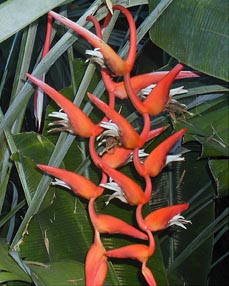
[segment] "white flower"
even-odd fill
[[[186,90],[185,91],[184,86],[180,86],[182,87],[175,88],[170,90],[170,97],[173,97],[174,95],[183,94],[188,92],[188,90]],[[149,95],[153,88],[155,88],[156,84],[152,84],[147,87],[141,90],[139,94],[140,96],[144,96],[144,97],[148,95]]]
[[[186,158],[182,157],[181,158],[182,154],[179,154],[175,155],[167,155],[166,157],[166,161],[165,165],[169,164],[170,162],[179,161],[184,161],[185,159]]]
[[[185,218],[179,214],[175,215],[170,221],[169,219],[168,226],[176,225],[181,227],[185,229],[187,229],[184,224],[188,224],[190,223],[191,225],[191,221],[189,220],[185,220]]]
[[[106,68],[104,61],[104,59],[103,55],[100,51],[99,52],[100,48],[96,48],[93,50],[87,50],[86,49],[85,54],[91,56],[90,59],[89,59],[85,61],[88,62],[90,60],[91,62],[99,64],[102,68]]]
[[[183,94],[188,92],[188,90],[186,90],[185,91],[184,86],[180,86],[182,87],[175,88],[170,90],[170,96],[178,95],[179,94]]]
[[[152,90],[156,85],[157,84],[152,84],[147,87],[141,90],[140,93],[141,96],[145,96],[149,95]]]
[[[119,128],[115,123],[114,124],[111,120],[107,122],[103,121],[100,124],[100,126],[104,128],[105,129],[106,129],[105,131],[101,133],[102,134],[97,137],[97,140],[99,140],[106,136],[115,137],[119,137]]]
[[[67,189],[71,189],[65,182],[56,178],[54,179],[56,180],[51,183],[52,185],[56,185],[67,188]]]
[[[53,112],[48,115],[48,116],[53,117],[60,119],[60,120],[55,121],[48,124],[49,126],[53,126],[58,125],[63,126],[61,127],[53,128],[49,130],[49,132],[56,131],[67,131],[71,133],[73,133],[70,122],[69,121],[67,114],[60,109],[59,112]]]
[[[144,149],[139,149],[138,154],[138,156],[140,159],[148,156],[149,154],[144,152]],[[127,164],[133,161],[133,153],[132,151],[126,163]],[[142,159],[141,161],[143,161]]]
[[[125,203],[129,203],[128,202],[126,199],[125,195],[122,190],[117,183],[116,183],[111,179],[113,178],[109,178],[109,182],[104,184],[100,184],[100,186],[101,186],[108,189],[113,190],[114,192],[113,194],[109,196],[108,200],[105,203],[107,206],[111,200],[116,198]]]

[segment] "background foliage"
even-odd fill
[[[84,16],[98,9],[104,1],[36,1],[36,7],[28,0],[9,0],[0,2],[0,21],[2,29],[0,35],[1,76],[0,95],[1,108],[0,113],[0,225],[1,229],[0,252],[0,282],[4,285],[84,285],[84,258],[92,239],[91,226],[87,216],[86,202],[59,188],[49,187],[51,178],[42,174],[36,167],[37,163],[59,166],[87,176],[98,182],[98,176],[87,156],[87,142],[65,133],[48,133],[48,113],[58,108],[47,98],[42,132],[38,132],[34,123],[32,100],[33,88],[26,80],[25,75],[28,71],[39,77],[43,72],[47,72],[47,82],[78,104],[95,120],[99,120],[102,114],[97,114],[85,97],[87,90],[99,96],[104,96],[104,88],[97,70],[93,65],[85,63],[84,51],[89,45],[61,26],[56,24],[53,34],[52,49],[45,59],[40,62],[40,56],[45,36],[46,14],[52,8],[87,27],[91,27],[85,20]],[[176,85],[184,85],[189,93],[175,98],[183,102],[194,115],[177,116],[177,123],[173,122],[166,113],[152,120],[153,127],[168,126],[166,132],[146,148],[148,152],[174,130],[186,126],[188,130],[184,146],[176,146],[174,153],[182,150],[186,159],[184,163],[170,164],[154,181],[154,195],[150,203],[144,210],[146,214],[156,208],[176,203],[189,202],[192,206],[184,215],[193,222],[187,231],[171,228],[157,234],[157,252],[151,259],[149,264],[159,285],[226,285],[228,278],[227,270],[228,264],[228,84],[228,29],[227,20],[228,2],[223,0],[215,1],[186,0],[182,1],[151,0],[149,4],[144,1],[112,1],[129,7],[133,13],[138,27],[138,57],[135,68],[137,74],[158,69],[170,69],[177,60],[186,64],[188,69],[195,69],[204,73],[200,78],[178,81]],[[110,263],[106,285],[141,285],[137,263],[128,261],[128,263]],[[126,55],[128,34],[125,20],[120,14],[114,28],[107,31],[107,36],[111,32],[109,42],[122,56]],[[104,208],[105,198],[99,200],[97,207],[100,212],[112,214],[132,223],[132,209],[115,202]],[[113,248],[127,243],[123,236],[104,236],[104,243],[107,248]],[[137,128],[141,123],[126,102],[117,102],[123,107],[122,111]],[[98,18],[102,19],[108,11],[104,5],[97,11]],[[134,175],[130,164],[122,169],[127,173]]]

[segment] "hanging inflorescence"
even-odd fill
[[[190,206],[186,203],[160,208],[143,218],[142,211],[143,206],[148,203],[152,196],[152,178],[157,176],[167,163],[174,161],[181,161],[185,159],[179,155],[168,155],[170,149],[186,134],[186,129],[181,129],[170,136],[157,146],[150,154],[146,154],[143,149],[145,144],[163,132],[165,127],[151,130],[150,116],[156,116],[162,112],[167,111],[173,115],[174,108],[180,111],[182,106],[172,98],[172,94],[186,92],[182,87],[171,91],[171,86],[175,79],[197,76],[190,72],[183,72],[184,64],[178,64],[169,72],[157,72],[131,77],[130,73],[134,66],[136,54],[136,32],[135,23],[131,14],[126,8],[118,5],[112,8],[120,11],[126,16],[130,29],[130,46],[128,54],[125,60],[121,59],[117,53],[107,44],[103,40],[103,31],[112,16],[108,14],[102,28],[94,16],[89,16],[88,20],[93,22],[96,31],[96,35],[66,18],[52,11],[48,14],[48,33],[46,43],[46,53],[50,42],[50,28],[53,18],[75,31],[79,35],[86,39],[95,49],[85,52],[91,56],[91,61],[98,63],[101,67],[101,74],[109,96],[108,105],[92,94],[88,93],[89,100],[104,113],[104,118],[100,123],[96,124],[78,107],[53,88],[46,84],[43,79],[38,79],[28,74],[28,78],[60,106],[61,110],[51,114],[56,120],[50,125],[58,125],[52,130],[67,131],[84,138],[89,138],[89,151],[91,159],[101,172],[101,181],[98,186],[90,180],[78,174],[66,170],[39,164],[38,168],[56,178],[53,184],[71,189],[75,194],[89,200],[88,207],[89,217],[94,229],[94,240],[87,254],[85,264],[85,274],[86,286],[103,285],[108,269],[108,258],[128,258],[137,260],[142,263],[142,274],[149,285],[157,285],[151,271],[147,266],[147,261],[155,253],[155,242],[153,233],[175,224],[183,228],[191,221],[186,220],[180,214]],[[95,209],[95,202],[97,198],[103,195],[105,188],[114,191],[105,204],[116,198],[136,209],[137,228],[116,217],[97,213]],[[139,134],[132,126],[115,108],[115,97],[122,99],[129,99],[137,111],[143,118],[144,126]],[[106,250],[100,237],[103,233],[119,233],[147,241],[147,243],[129,245],[116,249]],[[129,177],[116,169],[131,161],[135,165],[136,172],[146,181],[144,189]],[[117,76],[123,76],[123,82],[116,82],[112,79]],[[101,152],[97,152],[96,145],[105,146]],[[36,93],[36,99],[40,95]]]

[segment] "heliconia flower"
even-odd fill
[[[152,85],[153,84],[157,85],[156,84],[166,76],[169,72],[170,71],[161,71],[157,72],[154,72],[137,75],[130,78],[131,85],[134,92],[137,94],[143,89]],[[125,99],[129,97],[127,95],[124,81],[120,81],[122,82],[114,83],[114,92],[115,96],[121,99]],[[200,77],[200,74],[196,72],[188,71],[181,71],[175,78],[175,80],[187,78],[193,78]],[[172,95],[171,92],[170,90],[170,95]]]
[[[94,286],[103,285],[103,283],[106,277],[108,269],[107,259],[106,252],[100,239],[99,231],[95,231],[94,243],[91,246],[87,254],[85,264],[85,274],[86,286]]]
[[[142,204],[146,203],[146,199],[143,191],[140,186],[127,176],[120,172],[112,168],[105,164],[100,164],[101,169],[115,181],[121,189],[124,196],[127,201],[130,205],[135,205]],[[104,184],[101,186],[106,187],[110,185]]]
[[[128,55],[126,60],[122,60],[118,54],[107,44],[99,37],[94,34],[88,30],[79,25],[80,24],[75,23],[61,15],[58,14],[53,11],[49,12],[52,17],[73,30],[88,41],[91,45],[99,51],[104,59],[104,63],[113,76],[120,76],[130,72],[132,69],[135,60],[136,50],[136,32],[135,23],[133,18],[130,12],[125,8],[119,5],[113,7],[113,10],[119,10],[124,13],[127,19],[128,23],[130,27],[130,47]]]
[[[90,93],[88,93],[88,96],[93,103],[101,110],[104,112],[107,117],[113,121],[119,128],[119,134],[120,140],[122,144],[125,148],[132,149],[137,148],[135,147],[140,147],[144,144],[144,140],[142,140],[142,139],[132,126],[124,117],[113,109],[111,108],[105,103]]]
[[[64,112],[56,112],[51,115],[52,116],[61,118],[62,120],[57,121],[56,123],[63,126],[63,128],[55,128],[61,131],[65,130],[80,136],[83,137],[89,137],[98,133],[98,128],[83,111],[64,96],[53,88],[47,84],[31,75],[27,74],[28,79],[39,87],[46,93],[62,108]],[[101,132],[101,127],[100,130]]]
[[[153,177],[157,176],[164,167],[166,163],[170,162],[171,162],[171,158],[173,158],[173,161],[181,161],[185,159],[179,155],[176,155],[172,157],[170,155],[169,160],[166,161],[167,155],[175,143],[186,133],[187,129],[183,128],[170,136],[161,143],[155,148],[153,150],[145,160],[143,164],[143,168],[141,166],[140,169],[145,169],[144,170],[145,174],[149,174],[148,175]]]
[[[155,116],[162,112],[164,110],[170,99],[170,88],[172,84],[176,77],[179,73],[184,67],[182,64],[177,64],[174,68],[159,81],[155,88],[153,88],[149,95],[147,97],[144,101],[141,101],[135,93],[131,85],[130,77],[129,73],[124,76],[125,85],[128,96],[135,107],[140,113],[147,113],[151,115]]]
[[[122,220],[112,216],[103,214],[98,214],[95,212],[94,205],[94,199],[91,199],[89,203],[89,213],[91,221],[95,229],[100,233],[104,233],[115,234],[117,233],[126,235],[145,240],[149,237],[143,232]]]
[[[43,171],[57,178],[58,180],[53,184],[62,186],[72,190],[75,194],[87,199],[95,198],[101,195],[103,191],[103,188],[96,186],[93,182],[86,178],[78,174],[62,169],[45,165],[39,164],[36,166]]]
[[[177,225],[185,229],[187,229],[186,228],[184,224],[192,223],[191,222],[190,220],[185,220],[183,216],[179,215],[189,207],[189,204],[185,203],[186,204],[182,204],[170,206],[158,209],[159,210],[154,211],[148,215],[146,216],[144,220],[145,224],[150,231],[154,232],[162,230],[172,225]]]

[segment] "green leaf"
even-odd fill
[[[83,204],[72,194],[66,190],[62,189],[57,190],[57,189],[50,188],[40,209],[39,213],[34,216],[30,222],[29,226],[27,228],[28,233],[15,247],[16,251],[20,246],[20,255],[30,261],[36,261],[44,263],[55,262],[65,259],[75,260],[83,263],[85,258],[86,253],[92,241],[92,230]],[[35,248],[37,252],[33,252]]]
[[[228,68],[229,62],[228,52],[229,48],[228,43],[229,32],[228,25],[228,14],[229,4],[227,0],[191,0],[184,0],[182,1],[173,1],[164,13],[153,26],[150,31],[151,40],[157,45],[173,57],[191,67],[205,73],[227,81],[229,80]],[[150,0],[150,10],[153,10],[160,1],[158,0]]]
[[[229,184],[229,177],[228,179],[229,173],[229,164],[228,159],[211,159],[213,160],[209,160],[209,166],[215,181],[217,186],[217,189],[219,197],[223,197],[228,196]]]
[[[80,285],[85,285],[84,276],[84,266],[83,264],[76,261],[66,260],[64,261],[63,261],[52,263],[48,265],[38,265],[34,264],[30,265],[30,267],[33,273],[33,279],[35,282],[37,286],[54,286]]]
[[[24,272],[12,258],[9,254],[9,245],[8,245],[2,240],[0,240],[0,254],[1,252],[0,259],[0,283],[10,281],[16,280],[28,282],[31,282],[31,280],[29,276]]]
[[[5,28],[0,30],[0,42],[1,42],[8,38],[15,33],[19,31],[49,11],[67,1],[65,0],[36,0],[38,1],[23,0],[17,1],[13,0],[9,0],[0,5],[0,19],[1,26]]]
[[[203,103],[189,110],[195,115],[191,116],[186,116],[186,120],[179,120],[176,125],[176,128],[186,127],[188,130],[187,134],[189,134],[185,136],[185,142],[193,141],[197,141],[202,144],[202,152],[201,157],[216,156],[228,156],[228,147],[229,143],[228,138],[228,125],[227,123],[229,119],[228,108],[228,99],[227,95],[222,95],[222,96],[213,100],[204,101]]]
[[[184,257],[182,253],[192,242],[214,219],[214,207],[213,203],[214,189],[209,180],[208,172],[206,168],[207,164],[207,160],[197,160],[198,155],[193,152],[184,153],[185,161],[181,163],[178,162],[168,165],[158,177],[154,179],[154,192],[150,204],[151,209],[157,209],[164,206],[178,204],[186,202],[190,203],[189,209],[182,214],[187,220],[191,220],[192,224],[187,224],[187,230],[174,226],[158,233],[161,249],[165,263],[165,268],[172,268],[168,276],[170,285],[191,285],[198,284],[203,285],[206,283],[211,264],[211,257],[213,245],[213,235],[208,238],[208,240],[197,246],[197,250],[189,253],[191,255]],[[183,258],[179,265],[173,266],[179,256]],[[201,266],[201,271],[196,270]]]
[[[44,164],[48,164],[50,158],[54,148],[54,145],[45,137],[37,133],[33,132],[29,132],[27,133],[20,133],[13,136],[18,152],[13,154],[12,157],[14,160],[20,162],[23,169],[25,178],[24,179],[27,183],[29,191],[29,196],[33,197],[33,195],[42,176],[42,172],[40,172],[36,166],[37,163]],[[28,194],[25,195],[28,197]]]

